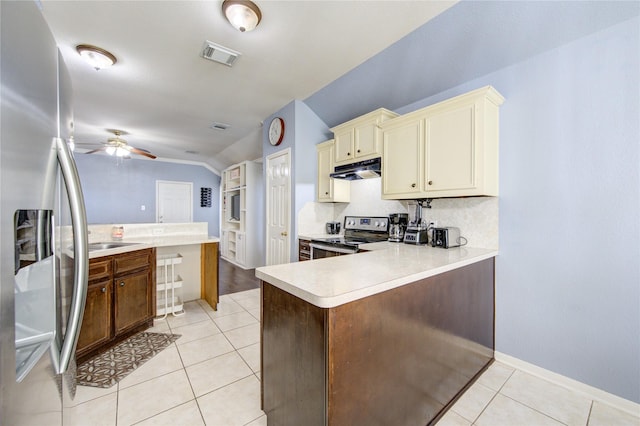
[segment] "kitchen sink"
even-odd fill
[[[128,242],[97,242],[93,243],[88,243],[88,251],[104,250],[118,248],[133,245],[139,244],[140,243]]]

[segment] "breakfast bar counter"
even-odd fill
[[[273,285],[316,306],[323,308],[330,308],[398,287],[422,279],[494,257],[498,254],[497,250],[480,248],[464,247],[445,249],[386,242],[362,244],[360,247],[368,252],[315,260],[311,262],[300,262],[256,268],[256,277]]]
[[[270,425],[422,425],[434,423],[493,360],[494,342],[494,260],[497,250],[466,247],[445,249],[389,243],[375,243],[361,247],[369,252],[302,262],[258,268],[255,275],[262,280],[261,329],[261,402]]]

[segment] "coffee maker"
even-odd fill
[[[403,242],[404,238],[405,231],[408,223],[408,213],[396,213],[389,215],[389,234],[388,241],[393,242]]]

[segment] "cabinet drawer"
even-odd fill
[[[299,249],[302,250],[309,250],[310,248],[310,242],[309,240],[301,239],[299,241]]]
[[[112,270],[112,262],[110,257],[106,258],[99,258],[91,259],[89,263],[89,281],[93,281],[102,279],[110,277]]]
[[[310,240],[299,239],[299,261],[310,260],[311,260]]]
[[[120,275],[127,272],[146,267],[151,264],[152,258],[152,249],[148,249],[127,253],[114,257],[114,275]]]

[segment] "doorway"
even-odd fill
[[[291,148],[266,156],[266,214],[267,218],[266,237],[266,265],[290,263],[290,221],[291,199]]]
[[[181,223],[193,221],[193,182],[163,181],[156,181],[156,223]]]

